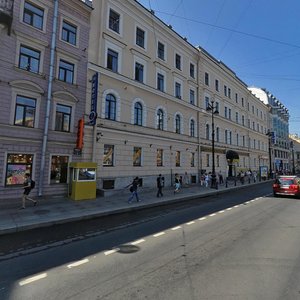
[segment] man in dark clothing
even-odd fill
[[[22,199],[22,209],[25,209],[25,204],[26,200],[30,201],[34,203],[34,206],[36,206],[37,202],[28,196],[31,190],[31,179],[29,174],[27,173],[26,172],[23,187],[24,191]]]
[[[157,186],[158,190],[157,193],[157,197],[162,196],[163,196],[162,190],[163,186],[163,179],[160,173],[159,176],[157,178]]]
[[[140,202],[137,191],[139,183],[139,178],[137,177],[135,177],[133,181],[129,186],[131,186],[130,189],[131,195],[128,200],[128,203],[131,203],[134,196],[136,197],[137,202]]]

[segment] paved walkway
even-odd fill
[[[10,205],[0,204],[0,235],[42,227],[50,226],[55,224],[59,224],[86,219],[142,209],[192,199],[210,196],[211,195],[224,193],[251,185],[256,185],[260,183],[247,183],[244,186],[239,183],[235,187],[233,183],[228,184],[228,187],[221,185],[218,190],[204,187],[197,184],[191,185],[187,187],[183,187],[179,193],[174,194],[173,189],[170,187],[163,189],[164,197],[156,198],[156,189],[144,191],[141,187],[139,190],[139,197],[142,202],[133,202],[128,205],[127,200],[130,195],[128,188],[117,195],[106,197],[99,197],[94,200],[90,200],[74,201],[64,197],[51,197],[39,199],[37,207],[30,202],[26,203],[26,209],[20,209],[21,205],[21,199],[10,201]]]

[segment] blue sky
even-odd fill
[[[236,73],[238,77],[248,85],[266,88],[288,108],[290,115],[290,133],[295,133],[300,136],[300,38],[300,0],[169,0],[138,0],[142,5],[155,11],[156,16],[163,20],[167,24],[171,24],[174,30],[184,37],[187,37],[189,42],[195,46],[200,45],[217,59],[223,62]]]

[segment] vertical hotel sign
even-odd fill
[[[93,75],[91,83],[91,111],[89,115],[89,124],[93,126],[96,124],[97,114],[97,103],[98,85],[98,72]]]

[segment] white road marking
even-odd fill
[[[249,201],[244,202],[247,204],[248,204],[251,202]]]
[[[158,233],[153,235],[153,237],[157,237],[161,236],[165,234],[165,232],[160,232]]]
[[[68,265],[67,267],[70,269],[74,267],[76,267],[86,263],[90,261],[88,259],[84,259],[79,261],[78,261]]]
[[[197,220],[200,220],[201,221],[206,219],[208,217],[202,217]]]
[[[194,221],[189,221],[191,222],[186,223],[186,225],[191,225],[195,223]]]
[[[229,211],[232,210],[232,207],[228,208],[225,210]]]
[[[103,253],[106,255],[106,256],[111,254],[115,253],[121,249],[117,248],[114,248],[116,249],[109,250]]]
[[[37,275],[26,279],[19,282],[19,285],[22,286],[36,281],[47,277],[47,273],[43,273],[38,275]]]
[[[216,214],[217,213],[213,213],[208,216],[212,217],[216,215]]]
[[[145,242],[145,240],[143,239],[138,240],[136,241],[131,243],[131,245],[135,245],[139,244],[143,242]]]
[[[175,230],[177,230],[181,228],[181,227],[182,226],[177,226],[170,229],[174,231]]]
[[[235,205],[234,208],[240,207],[239,206],[239,205]]]
[[[224,210],[222,210],[217,213],[221,214],[224,213]]]

